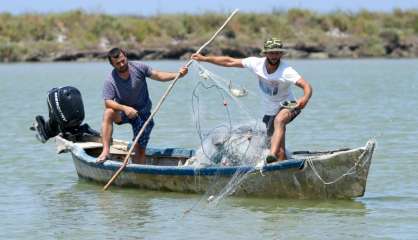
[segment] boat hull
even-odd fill
[[[294,159],[266,165],[259,169],[250,166],[238,167],[203,167],[197,168],[190,166],[162,166],[129,164],[119,176],[113,184],[120,187],[133,187],[143,189],[180,192],[216,194],[230,187],[235,189],[230,194],[238,196],[272,197],[306,199],[344,199],[364,196],[368,174],[375,145],[374,141],[369,141],[365,147],[317,156],[302,156],[298,159]],[[95,158],[90,156],[81,148],[73,144],[70,148],[77,173],[80,178],[86,179],[105,184],[122,164],[116,161],[108,161],[103,164],[95,164]]]

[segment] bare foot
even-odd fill
[[[96,160],[96,164],[101,164],[108,160],[109,160],[109,154],[106,152],[102,152],[98,158]]]

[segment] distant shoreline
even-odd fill
[[[336,48],[335,51],[320,51],[320,46],[316,47],[311,47],[308,49],[301,47],[289,49],[285,57],[288,59],[366,59],[375,58],[398,59],[409,59],[418,58],[418,54],[412,54],[409,52],[397,51],[390,55],[374,56],[363,55],[359,54],[355,51],[351,51],[346,49],[342,50]],[[191,54],[197,51],[198,47],[193,47],[189,48],[165,48],[138,50],[128,49],[127,51],[129,59],[134,60],[185,60],[190,58]],[[70,53],[54,53],[49,56],[38,57],[34,56],[18,61],[11,61],[14,62],[75,62],[100,60],[101,61],[107,61],[107,51],[74,51]],[[223,55],[240,58],[243,58],[251,56],[262,56],[261,49],[256,47],[244,47],[240,48],[209,48],[203,51],[204,54],[211,55]],[[9,61],[1,61],[4,62],[11,62]]]
[[[12,15],[8,13],[0,13],[0,62],[56,62],[94,60],[106,59],[106,53],[110,48],[117,46],[127,49],[130,58],[140,60],[187,59],[208,39],[216,28],[222,24],[226,16],[218,13],[207,13],[200,15],[180,14],[145,17],[131,16],[117,16],[89,13],[78,10],[56,14],[35,14]],[[226,55],[236,57],[256,56],[260,54],[263,41],[272,36],[280,37],[289,51],[286,57],[292,59],[385,58],[418,58],[418,10],[395,10],[391,13],[361,11],[357,13],[337,12],[322,14],[302,9],[291,9],[283,12],[275,11],[269,14],[253,13],[239,13],[228,25],[218,37],[204,52],[205,54]]]

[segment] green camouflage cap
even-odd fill
[[[283,49],[283,45],[280,39],[272,37],[272,38],[267,39],[264,43],[263,53],[270,52],[287,52],[287,51],[284,47]]]

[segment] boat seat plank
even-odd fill
[[[98,142],[79,142],[74,144],[84,149],[89,149],[102,148],[103,146],[103,144]],[[122,155],[126,155],[128,150],[127,151],[127,147],[119,144],[120,145],[111,145],[110,148],[110,154]],[[133,155],[133,154],[134,153],[130,154]]]

